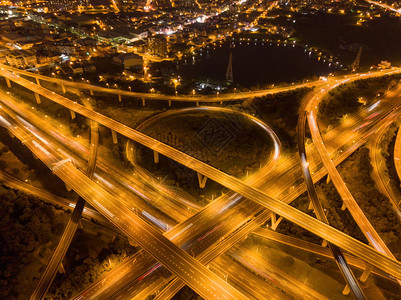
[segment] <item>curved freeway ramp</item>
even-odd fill
[[[313,205],[315,215],[317,219],[327,224],[329,224],[328,220],[321,203],[318,198],[309,168],[309,164],[307,160],[305,144],[305,136],[306,116],[305,109],[310,96],[308,95],[301,105],[297,126],[298,136],[298,149],[302,171],[306,184],[309,197]],[[339,247],[338,247],[332,243],[328,243],[338,267],[356,299],[361,300],[366,298],[355,276],[349,266]]]

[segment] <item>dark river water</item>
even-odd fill
[[[246,87],[255,87],[259,85],[270,84],[282,82],[293,83],[291,82],[315,75],[320,76],[325,75],[336,70],[335,65],[331,63],[323,58],[319,61],[317,55],[310,54],[309,50],[305,50],[301,47],[288,44],[286,46],[268,43],[260,44],[241,42],[243,43],[236,42],[235,47],[231,49],[232,53],[233,82]],[[219,46],[204,48],[192,57],[185,57],[179,64],[179,72],[185,80],[202,80],[207,78],[219,81],[225,81],[230,52],[230,47],[228,43]]]

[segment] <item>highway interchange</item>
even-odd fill
[[[199,245],[191,251],[196,251],[196,260],[169,241],[181,235],[199,223],[183,221],[170,230],[162,237],[159,231],[148,225],[139,218],[136,210],[132,211],[128,206],[118,207],[113,202],[113,196],[106,189],[93,182],[78,170],[74,165],[59,154],[52,156],[54,150],[46,148],[46,144],[36,138],[24,127],[10,126],[9,130],[26,143],[35,153],[42,160],[61,178],[80,195],[131,238],[139,244],[152,256],[177,277],[206,298],[226,297],[237,298],[245,297],[203,266],[229,249],[222,246],[223,250],[213,247],[219,244],[221,238],[228,240],[231,235],[235,237],[234,242],[228,243],[230,248],[241,238],[254,230],[271,215],[270,210],[317,234],[326,240],[378,267],[398,278],[401,278],[400,264],[396,261],[381,254],[369,247],[289,206],[285,202],[277,201],[278,193],[272,197],[267,195],[265,191],[260,189],[262,182],[255,182],[253,186],[259,186],[258,189],[231,176],[211,167],[152,138],[146,136],[137,131],[106,117],[62,96],[48,90],[3,69],[0,74],[14,82],[25,86],[38,94],[64,106],[140,143],[189,167],[233,190],[250,200],[233,200],[238,196],[234,194],[217,200],[210,205],[212,212],[221,212],[226,218],[231,217],[232,221],[223,226],[218,223],[213,227],[219,239],[207,243],[209,250],[205,252],[205,245]],[[241,228],[237,224],[243,224],[246,228],[248,223],[252,224],[246,234],[236,234],[232,228]],[[400,70],[391,70],[377,73],[367,74],[364,78],[396,73]],[[124,224],[132,224],[142,227],[142,235],[138,234],[137,230],[124,228]],[[279,163],[276,172],[280,171],[280,167],[287,168],[292,165],[290,160]],[[334,77],[326,84],[334,89],[339,84]],[[2,125],[13,124],[17,118],[11,119],[9,115],[4,115],[3,119],[9,120]],[[326,89],[317,91],[316,99],[325,95]],[[234,246],[230,252],[234,251],[237,255],[245,253]],[[144,239],[143,232],[147,232],[152,243]],[[321,150],[318,154],[329,156],[327,149]],[[171,286],[182,286],[177,280],[172,282]],[[196,276],[188,278],[188,272],[196,272]],[[349,129],[350,139],[355,139],[353,131]],[[304,192],[305,186],[299,185],[296,189]],[[398,105],[389,106],[388,112],[392,111]],[[178,288],[166,287],[175,293]],[[171,280],[171,275],[167,274],[169,280],[159,283],[163,284]],[[353,75],[353,79],[358,79],[362,75]],[[151,259],[145,269],[150,265],[154,267]],[[338,163],[333,158],[333,168]],[[206,207],[198,213],[207,212]],[[372,243],[380,243],[379,238]],[[385,245],[381,245],[379,249],[385,249]],[[171,297],[171,292],[164,292]],[[320,87],[326,83],[319,82]],[[354,151],[356,146],[349,147]],[[310,128],[318,128],[312,124]],[[209,222],[206,213],[205,220]],[[193,238],[192,233],[187,238]],[[342,80],[348,82],[350,78]],[[31,140],[32,144],[25,142]],[[182,266],[177,265],[178,260]],[[373,231],[370,236],[375,236]],[[198,226],[200,231],[202,226]]]

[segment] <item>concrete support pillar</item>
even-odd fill
[[[199,106],[199,101],[197,101],[196,104],[196,106]]]
[[[168,100],[168,104],[170,108],[171,107],[172,101],[170,100]]]
[[[64,85],[62,83],[61,86],[63,94],[67,93],[66,92],[66,89]]]
[[[75,111],[71,110],[70,109],[71,118],[74,119],[76,118],[76,114]]]
[[[135,247],[139,246],[138,245],[135,240],[134,240],[130,238],[128,238],[128,241],[131,246]]]
[[[220,101],[220,104],[223,105],[223,101]]]
[[[94,94],[93,90],[89,90],[91,96],[94,96]]]
[[[308,210],[313,210],[314,208],[312,201],[311,200],[309,201]]]
[[[200,188],[204,188],[206,184],[207,178],[208,177],[204,176],[198,172],[197,174],[198,178],[199,186]]]
[[[347,207],[346,206],[345,202],[343,202],[341,209],[342,210],[344,211]]]
[[[277,216],[276,213],[272,212],[271,213],[271,226],[272,230],[276,230],[281,221],[282,221],[283,217],[281,215],[277,220]]]
[[[13,87],[11,85],[11,81],[7,78],[4,79],[6,79],[7,87],[9,88]]]
[[[82,219],[80,218],[78,222],[78,227],[79,229],[83,229]]]
[[[35,92],[36,93],[34,93],[37,104],[41,104],[40,94],[39,96],[39,94]]]
[[[367,280],[373,268],[373,266],[369,264],[364,271],[359,279],[361,281],[359,282],[365,283]]]
[[[61,262],[58,268],[58,271],[59,273],[64,274],[65,272],[65,271],[64,267],[62,263]]]
[[[350,291],[350,288],[348,284],[344,287],[344,288],[342,292],[343,295],[349,295]]]
[[[322,247],[327,247],[328,245],[327,241],[325,240],[323,240],[322,243]]]
[[[157,151],[153,151],[154,157],[154,163],[159,163],[159,153]]]
[[[326,184],[329,184],[330,182],[330,177],[328,173],[327,175]]]
[[[122,97],[119,93],[118,95],[118,100],[121,104],[122,101]]]
[[[38,86],[41,86],[40,81],[38,77],[36,77],[36,82]]]
[[[146,105],[145,98],[141,98],[142,100],[142,105],[145,106]]]
[[[117,133],[113,130],[111,130],[112,134],[113,143],[116,144],[118,143]]]

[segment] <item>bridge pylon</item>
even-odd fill
[[[233,82],[233,76],[232,59],[232,53],[230,48],[230,52],[229,61],[226,73],[226,78],[227,82]]]
[[[353,72],[357,70],[358,69],[359,69],[361,53],[362,53],[362,48],[364,47],[360,46],[359,51],[358,49],[357,55],[354,61],[351,65],[352,70]]]

